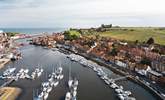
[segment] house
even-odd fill
[[[161,55],[158,59],[157,57],[157,60],[153,60],[151,64],[152,65],[152,69],[156,70],[157,71],[161,72],[165,71],[165,55]]]
[[[125,63],[121,61],[117,60],[116,59],[115,64],[121,67],[126,68],[128,65]]]
[[[135,68],[135,71],[139,74],[145,76],[147,76],[147,72],[151,70],[150,66],[143,66],[141,67],[139,66]]]

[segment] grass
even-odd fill
[[[105,32],[99,32],[100,36],[106,37],[110,37],[122,40],[130,41],[134,41],[139,40],[141,42],[147,41],[150,37],[153,37],[155,41],[155,43],[163,45],[165,45],[165,29],[163,30],[159,30],[152,28],[129,28],[124,30],[123,28],[122,30],[118,29],[112,29]]]

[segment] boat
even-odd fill
[[[124,91],[124,94],[128,95],[128,96],[132,94],[131,91]]]
[[[15,61],[16,60],[16,56],[12,53],[10,53],[9,58],[12,60],[10,61]]]
[[[45,91],[43,98],[45,100],[47,99],[49,94],[46,92]]]
[[[110,85],[109,84],[111,83],[107,80],[104,80],[106,84]]]
[[[125,100],[125,98],[122,94],[118,94],[118,98],[121,100]]]
[[[43,90],[38,96],[38,98],[43,98],[44,94]]]
[[[59,83],[59,81],[57,81],[53,83],[54,87],[56,87]]]
[[[67,92],[65,98],[65,100],[71,100],[71,93],[69,92]]]
[[[33,79],[37,78],[35,77],[40,77],[43,71],[43,69],[41,68],[37,68],[33,71],[35,72],[32,72],[31,77]]]
[[[72,94],[74,98],[75,96],[76,98],[77,92],[75,89]]]
[[[73,81],[71,77],[71,66],[69,66],[69,77],[68,84],[69,88],[71,88]]]
[[[3,76],[9,76],[13,74],[15,72],[16,68],[11,68],[9,67],[8,69],[3,72]]]
[[[47,91],[45,92],[49,93],[52,89],[52,87],[50,85],[48,88],[47,86]]]

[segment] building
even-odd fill
[[[161,55],[157,60],[152,61],[152,69],[157,70],[155,71],[161,72],[165,71],[165,55]]]
[[[128,65],[125,63],[121,61],[117,60],[116,59],[115,64],[121,67],[126,68]]]
[[[147,76],[148,71],[152,71],[151,70],[150,66],[139,66],[135,68],[135,71],[139,74],[145,76]]]

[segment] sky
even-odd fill
[[[45,27],[49,28],[60,27],[96,27],[100,25],[101,24],[111,24],[121,26],[134,26],[132,27],[139,26],[159,26],[164,27],[165,25],[165,0],[0,0],[0,27],[7,28],[41,28]]]

